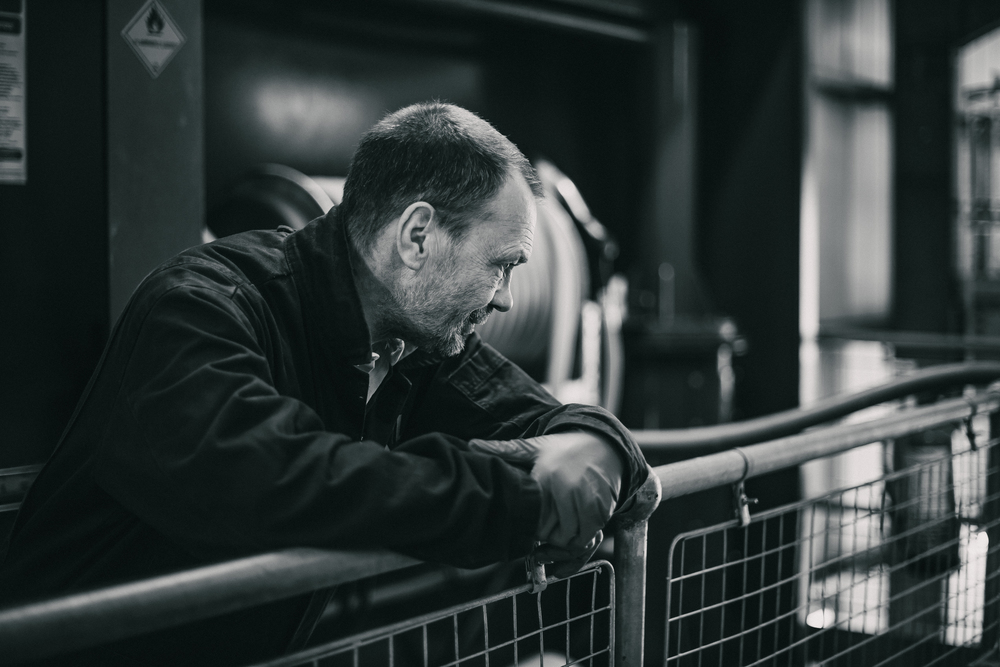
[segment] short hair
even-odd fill
[[[461,240],[469,230],[473,218],[496,196],[512,172],[522,175],[536,199],[543,196],[542,186],[531,164],[514,144],[486,121],[468,110],[441,101],[408,106],[386,116],[363,136],[351,162],[338,215],[354,245],[365,254],[371,250],[385,225],[399,216],[413,202],[424,201],[435,207],[442,227],[456,240]]]

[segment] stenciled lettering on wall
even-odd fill
[[[153,78],[157,78],[185,42],[185,36],[166,10],[158,0],[149,0],[123,29],[121,35],[130,46]]]
[[[25,124],[25,13],[23,0],[0,0],[0,183],[15,184],[25,184],[27,180],[26,129]]]

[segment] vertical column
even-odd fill
[[[200,242],[204,213],[203,87],[202,3],[198,0],[109,0],[107,5],[109,274],[111,320],[117,319],[134,288],[151,269],[174,254]]]
[[[614,563],[616,574],[615,597],[615,667],[639,667],[643,666],[645,630],[646,569],[648,520],[659,504],[661,493],[661,482],[651,468],[648,478],[638,492],[634,506],[619,518],[614,535]]]
[[[653,174],[652,200],[654,225],[647,251],[655,254],[646,260],[647,271],[659,266],[660,292],[659,322],[664,326],[672,323],[674,312],[684,315],[701,315],[706,309],[695,262],[695,164],[697,56],[697,31],[687,23],[675,22],[659,26],[655,34],[656,69],[659,82],[656,116],[655,158]]]
[[[950,30],[951,5],[930,0],[912,0],[895,3],[896,71],[895,96],[895,210],[894,323],[898,329],[931,332],[956,332],[961,303],[954,267],[954,250],[952,226],[952,143],[953,55]]]
[[[984,596],[983,634],[981,645],[985,647],[994,647],[1000,644],[1000,546],[1000,480],[1000,446],[992,443],[988,452],[986,476],[986,495],[982,510],[981,522],[986,529],[989,547],[986,558],[986,576]],[[991,443],[1000,435],[1000,412],[994,412],[990,414],[989,439]]]

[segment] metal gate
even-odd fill
[[[607,561],[596,561],[571,577],[550,583],[544,589],[533,592],[530,584],[419,617],[305,650],[265,664],[272,666],[313,665],[325,667],[398,667],[403,666],[438,667],[500,667],[531,664],[546,667],[573,665],[611,667],[614,654],[615,573]]]
[[[668,667],[694,665],[968,665],[995,655],[998,635],[998,572],[1000,545],[1000,487],[997,439],[976,446],[976,438],[951,423],[897,439],[887,445],[885,472],[874,481],[758,514],[743,526],[739,520],[679,535],[671,546],[665,662]]]

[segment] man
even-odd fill
[[[241,234],[184,252],[152,272],[136,291],[113,331],[107,350],[56,451],[29,492],[16,522],[0,576],[0,602],[14,604],[286,547],[384,548],[462,567],[525,556],[538,539],[551,556],[577,567],[592,551],[608,518],[645,479],[646,466],[631,436],[612,415],[595,407],[560,405],[531,379],[479,339],[473,329],[493,312],[510,310],[512,272],[530,257],[540,186],[530,165],[513,144],[480,118],[458,107],[436,103],[409,107],[388,116],[363,137],[350,169],[341,206],[296,233],[289,229]],[[309,602],[307,596],[103,648],[90,657],[99,662],[239,662],[280,654],[298,627]]]

